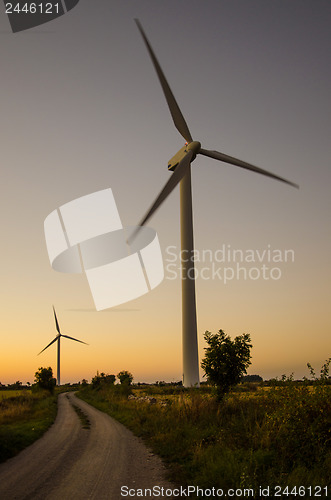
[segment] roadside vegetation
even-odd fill
[[[0,463],[13,456],[42,436],[54,421],[57,413],[57,394],[54,394],[55,381],[51,367],[45,368],[40,367],[35,374],[35,384],[30,387],[30,384],[24,388],[21,382],[17,381],[14,385],[0,391]]]
[[[40,437],[54,421],[57,410],[56,399],[60,391],[79,390],[78,396],[121,422],[142,438],[151,449],[163,458],[169,469],[169,479],[181,486],[194,485],[203,488],[220,488],[224,490],[231,488],[258,490],[265,487],[298,488],[331,487],[331,378],[329,374],[331,359],[326,360],[318,375],[309,363],[310,379],[294,380],[292,375],[266,381],[257,375],[246,375],[246,369],[250,363],[250,336],[244,334],[232,340],[220,329],[216,335],[206,331],[206,356],[202,364],[208,379],[199,388],[185,389],[180,383],[133,384],[133,375],[125,370],[113,375],[97,372],[90,384],[85,379],[78,385],[56,387],[51,368],[39,368],[35,375],[35,385],[25,389],[17,384],[0,393],[0,461],[4,461]],[[83,413],[74,407],[86,428],[90,425]]]
[[[31,394],[31,390],[27,389],[13,390],[3,389],[4,390],[0,390],[0,402],[4,399],[13,398],[19,396],[23,394],[23,390],[25,395],[30,394]]]
[[[313,380],[294,381],[292,376],[273,380],[266,385],[262,382],[244,382],[237,385],[220,399],[217,389],[203,384],[200,389],[185,389],[178,385],[165,384],[147,385],[114,384],[105,374],[97,384],[86,385],[78,394],[81,398],[120,421],[145,440],[150,447],[165,460],[169,467],[170,479],[182,485],[189,484],[209,488],[252,488],[256,490],[261,486],[331,486],[331,387],[328,375],[330,360],[322,367],[321,376],[316,376],[309,364]]]
[[[27,383],[25,386],[20,380],[6,386],[0,383],[0,463],[12,457],[41,437],[44,433],[54,422],[57,414],[57,397],[61,392],[75,391],[87,385],[86,379],[76,384],[65,384],[58,387],[51,367],[40,367],[35,373],[35,377],[34,384]],[[83,428],[88,428],[90,425],[86,417],[80,409],[73,406],[82,422]]]
[[[36,392],[21,390],[19,395],[7,397],[0,399],[0,462],[4,461],[9,458],[15,455],[24,448],[31,444],[45,432],[53,422],[57,414],[56,396],[50,394],[49,392],[40,390]],[[1,391],[5,393],[8,391]]]

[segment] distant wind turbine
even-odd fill
[[[53,305],[54,317],[55,317],[56,329],[58,333],[56,337],[41,351],[37,354],[39,355],[43,352],[55,342],[57,341],[57,385],[60,386],[60,338],[63,337],[88,345],[88,344],[82,341],[66,335],[62,334],[61,334],[56,314],[54,306]]]
[[[181,262],[182,270],[182,328],[183,350],[183,382],[186,387],[199,386],[199,375],[197,331],[195,285],[194,274],[194,262],[189,260],[193,253],[193,225],[191,179],[191,163],[199,154],[239,167],[264,175],[298,188],[298,185],[274,174],[241,160],[217,151],[202,149],[200,142],[193,140],[189,129],[162,70],[153,50],[139,21],[135,21],[142,36],[157,74],[175,126],[179,132],[187,142],[168,163],[168,169],[174,172],[146,214],[139,223],[140,227],[145,224],[178,184],[180,182],[180,213],[181,235],[181,255],[188,255],[186,262]],[[137,228],[128,240],[129,244],[137,235],[139,228]]]

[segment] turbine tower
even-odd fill
[[[89,345],[88,344],[82,341],[66,335],[62,334],[61,334],[56,314],[54,306],[53,305],[54,317],[55,317],[56,329],[58,333],[54,339],[41,351],[37,354],[39,355],[43,352],[55,342],[57,341],[57,385],[60,386],[60,341],[61,337],[67,338],[84,344]]]
[[[159,63],[142,27],[138,19],[134,19],[145,43],[159,80],[175,126],[186,142],[185,144],[168,163],[168,169],[174,172],[142,220],[139,225],[143,226],[180,182],[180,214],[181,236],[181,254],[189,257],[181,263],[182,273],[182,327],[183,361],[183,383],[185,387],[199,386],[199,371],[197,333],[196,304],[194,270],[194,262],[189,260],[193,253],[194,244],[193,233],[193,224],[191,178],[191,163],[199,154],[264,175],[298,188],[298,185],[274,174],[246,162],[220,152],[201,148],[200,142],[193,140],[187,124],[171,90]],[[133,240],[139,230],[139,228],[129,237],[129,242]]]

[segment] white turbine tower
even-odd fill
[[[45,350],[55,342],[57,342],[57,385],[60,386],[60,338],[63,337],[88,345],[88,344],[82,341],[66,335],[62,334],[61,334],[56,314],[54,306],[53,305],[54,317],[55,317],[56,329],[58,333],[56,337],[41,351],[38,355],[45,351]]]
[[[217,151],[202,149],[200,142],[193,140],[183,115],[177,103],[151,46],[139,21],[135,19],[136,23],[144,40],[164,93],[175,127],[187,142],[169,162],[168,169],[174,172],[163,189],[139,224],[141,226],[145,224],[178,184],[180,182],[180,213],[181,235],[181,255],[189,256],[186,262],[181,262],[182,270],[182,331],[183,353],[183,382],[185,387],[199,386],[199,374],[195,291],[194,268],[194,262],[189,260],[193,253],[194,244],[193,235],[193,226],[191,180],[191,163],[199,154],[239,167],[253,171],[283,182],[298,188],[298,185],[267,171],[246,162]],[[131,235],[129,241],[133,241],[139,229]]]

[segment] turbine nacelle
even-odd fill
[[[196,155],[200,152],[201,146],[200,142],[196,141],[193,141],[189,143],[185,143],[185,144],[168,162],[168,170],[174,171],[175,169],[178,165],[184,158],[189,151],[193,151],[193,155],[191,161],[193,161],[196,157]]]

